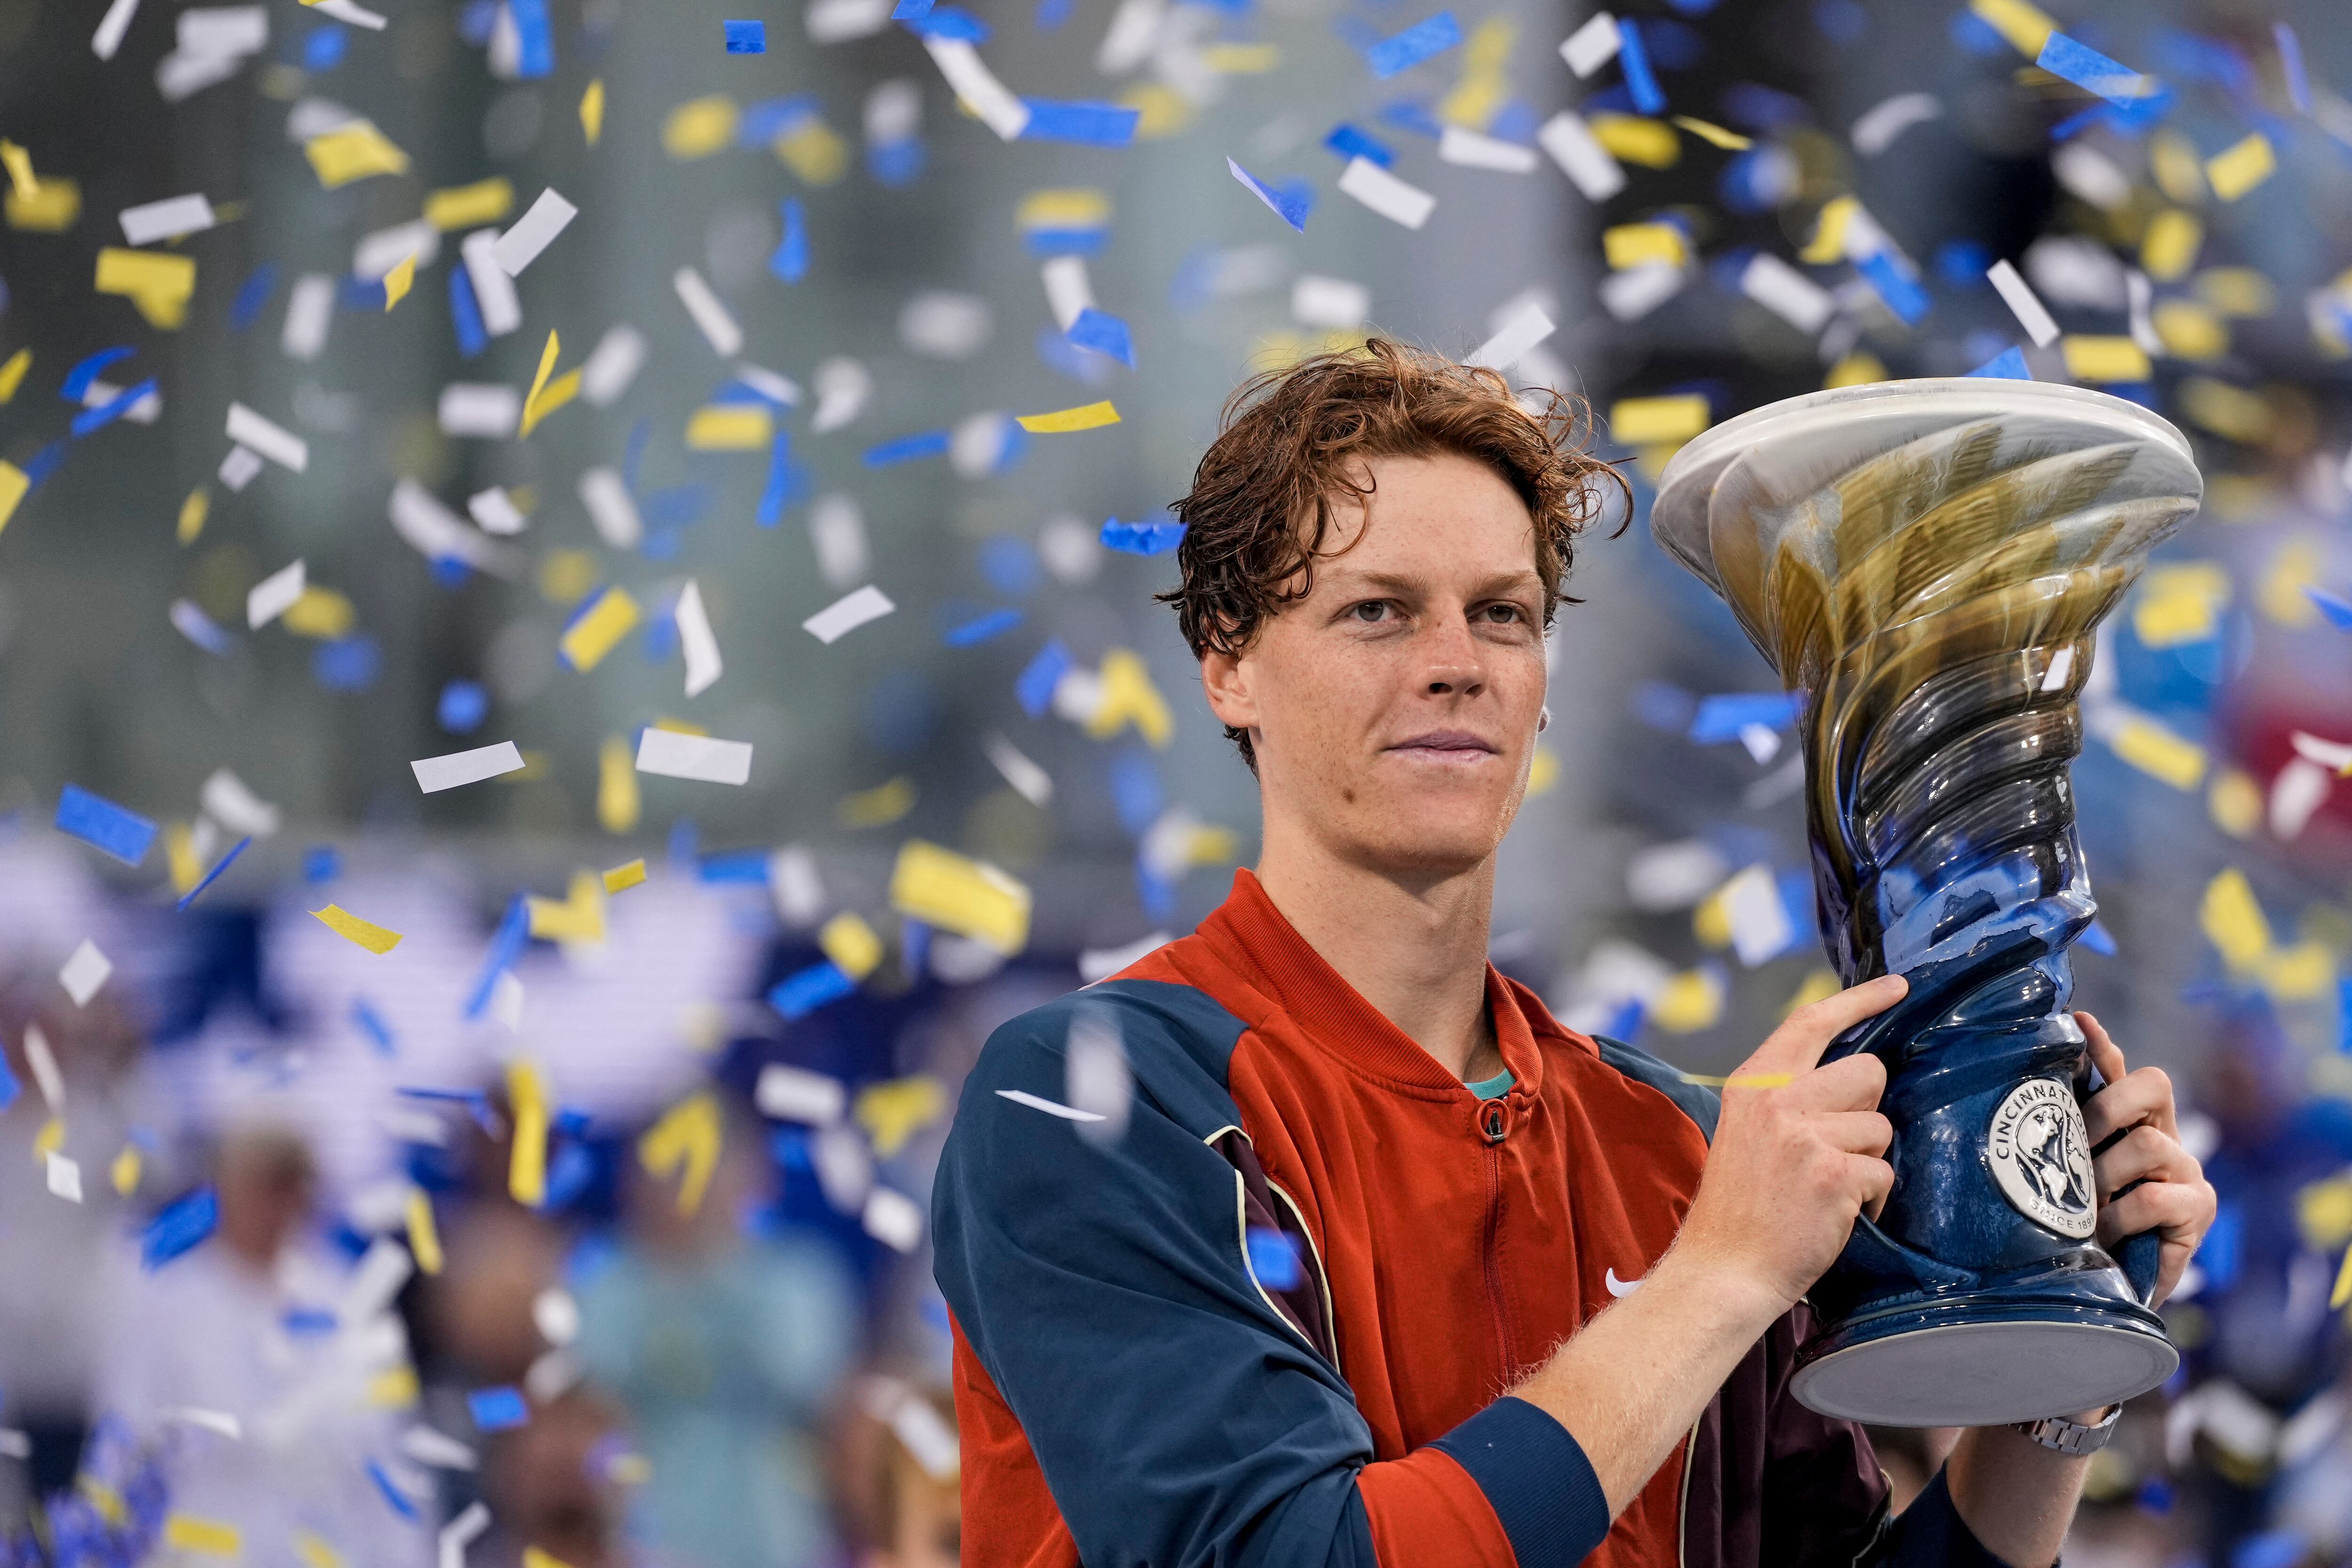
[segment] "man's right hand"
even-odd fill
[[[1896,1003],[1908,989],[1901,976],[1885,976],[1796,1009],[1726,1083],[1717,1126],[1696,1195],[1674,1249],[1736,1290],[1744,1284],[1762,1293],[1770,1317],[1785,1311],[1813,1284],[1843,1249],[1859,1212],[1875,1212],[1892,1188],[1893,1170],[1883,1157],[1892,1140],[1891,1124],[1876,1108],[1887,1077],[1876,1055],[1861,1051],[1822,1067],[1822,1051],[1845,1030]]]

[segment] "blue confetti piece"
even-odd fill
[[[821,115],[821,102],[815,95],[803,93],[765,99],[746,108],[740,116],[735,135],[736,145],[744,148],[764,147],[799,129],[805,121]]]
[[[1630,18],[1620,18],[1621,45],[1619,57],[1624,81],[1635,109],[1643,115],[1654,116],[1664,112],[1667,101],[1655,76],[1639,26]]]
[[[2107,956],[2115,956],[2118,949],[2111,933],[2095,918],[2078,938],[2080,946],[2094,953]]]
[[[866,165],[869,174],[878,183],[888,188],[901,188],[914,182],[921,173],[926,162],[925,146],[919,139],[907,138],[892,141],[869,143],[866,150]]]
[[[528,80],[552,75],[556,64],[551,25],[546,0],[509,0],[509,9],[519,36],[518,77]]]
[[[1108,227],[1097,226],[1081,228],[1040,228],[1024,231],[1024,246],[1033,256],[1046,257],[1066,255],[1094,256],[1099,254],[1108,240]]]
[[[765,884],[769,879],[769,852],[762,850],[747,850],[718,853],[703,858],[697,866],[698,879],[705,884]]]
[[[1303,1278],[1296,1241],[1286,1233],[1265,1228],[1250,1227],[1247,1232],[1247,1248],[1250,1269],[1260,1283],[1269,1291],[1282,1291],[1296,1288]]]
[[[320,643],[312,654],[312,678],[324,689],[340,692],[362,692],[372,687],[382,672],[383,661],[382,648],[375,639],[362,632]]]
[[[316,885],[333,881],[341,874],[340,852],[331,845],[316,845],[305,850],[303,859],[303,872],[306,883]]]
[[[891,19],[903,22],[920,19],[929,15],[934,8],[935,0],[897,0],[891,13]]]
[[[976,646],[1019,626],[1024,619],[1023,612],[1017,609],[1004,608],[985,613],[954,626],[944,633],[944,641],[948,646],[961,648]]]
[[[977,553],[980,570],[991,587],[1000,593],[1013,598],[1030,594],[1040,584],[1036,552],[1027,540],[1010,535],[998,535],[982,543]]]
[[[2064,34],[2053,31],[2034,62],[2040,68],[2119,106],[2129,107],[2143,94],[2144,85],[2141,75]]]
[[[458,735],[468,734],[479,727],[487,716],[488,699],[486,688],[478,682],[454,678],[445,685],[436,703],[436,723],[445,732]]]
[[[136,350],[131,346],[119,346],[103,350],[82,360],[69,369],[61,384],[59,394],[62,400],[77,405],[83,403],[99,374],[109,366],[132,356]]]
[[[901,19],[901,26],[919,36],[978,44],[987,42],[992,31],[980,18],[951,5],[934,5],[926,8],[919,16]]]
[[[829,959],[799,971],[778,983],[766,996],[771,1006],[787,1020],[801,1019],[826,1004],[855,993],[856,982]]]
[[[467,1396],[468,1412],[477,1428],[484,1434],[524,1426],[530,1416],[528,1403],[520,1390],[511,1386],[494,1386],[473,1391]]]
[[[223,856],[199,881],[190,891],[177,901],[176,909],[184,913],[200,894],[208,889],[253,842],[253,838],[249,835],[242,839]]]
[[[2033,379],[2022,351],[2019,347],[2012,345],[1992,359],[1966,373],[1968,377],[2027,380]]]
[[[1113,754],[1109,765],[1109,789],[1122,830],[1131,835],[1142,835],[1160,818],[1166,807],[1165,790],[1149,752],[1139,747],[1129,747]]]
[[[1081,311],[1066,334],[1072,343],[1118,361],[1132,369],[1137,364],[1129,329],[1124,319],[1088,306]]]
[[[486,1010],[499,974],[511,967],[520,958],[529,940],[529,914],[526,895],[518,894],[511,901],[492,938],[462,1014],[468,1019],[478,1019]]]
[[[33,457],[22,465],[29,488],[37,487],[56,471],[68,453],[68,441],[61,439],[52,442],[36,453]]]
[[[1112,369],[1100,355],[1081,349],[1061,331],[1049,326],[1040,329],[1035,343],[1036,352],[1042,362],[1056,371],[1089,386],[1099,386],[1113,374]]]
[[[488,339],[467,267],[461,265],[451,269],[448,287],[452,317],[458,349],[462,358],[471,360],[480,355],[488,346]]]
[[[1620,1042],[1633,1043],[1641,1031],[1646,1010],[1643,1003],[1637,999],[1625,1002],[1606,1022],[1601,1033]]]
[[[22,1085],[6,1062],[5,1052],[0,1052],[0,1112],[5,1112],[22,1093]]]
[[[389,1022],[369,998],[359,996],[354,998],[352,1009],[352,1020],[368,1039],[376,1053],[381,1056],[389,1057],[396,1055],[396,1036]]]
[[[1074,667],[1074,661],[1067,648],[1057,639],[1046,642],[1015,680],[1015,697],[1025,715],[1033,719],[1042,717],[1049,709],[1055,691],[1065,675]]]
[[[372,1458],[364,1462],[368,1475],[389,1507],[404,1519],[413,1522],[420,1521],[422,1516],[416,1502],[406,1495],[380,1461]]]
[[[1132,143],[1141,110],[1102,102],[1024,99],[1030,115],[1018,138],[1024,141],[1046,141],[1108,147],[1126,147]]]
[[[1312,188],[1297,182],[1287,183],[1279,190],[1268,187],[1229,157],[1228,167],[1234,176],[1297,232],[1303,233],[1313,201]]]
[[[100,406],[86,410],[75,418],[70,428],[70,434],[77,438],[87,436],[120,418],[142,399],[158,392],[160,383],[155,378],[150,379],[118,394]]]
[[[756,20],[724,20],[722,24],[725,52],[730,54],[763,54],[767,51],[764,21]]]
[[[1376,112],[1381,121],[1396,130],[1421,136],[1433,141],[1442,141],[1444,127],[1425,102],[1416,99],[1400,98],[1382,105]]]
[[[321,1337],[333,1333],[340,1325],[333,1312],[322,1308],[296,1306],[289,1308],[280,1314],[279,1325],[290,1334],[316,1337]]]
[[[772,528],[779,525],[784,509],[803,494],[806,487],[804,472],[791,461],[789,433],[778,428],[772,439],[770,463],[755,520],[760,528]]]
[[[1164,554],[1176,549],[1188,527],[1181,522],[1122,522],[1114,517],[1106,521],[1100,532],[1100,541],[1108,548],[1126,553],[1146,557]]]
[[[312,29],[303,39],[302,66],[307,72],[325,72],[342,62],[347,50],[348,36],[344,28],[333,23],[325,23]]]
[[[1924,288],[1900,267],[1893,256],[1885,252],[1874,252],[1856,262],[1857,269],[1886,305],[1906,324],[1916,324],[1930,309],[1931,302]]]
[[[781,204],[782,236],[769,264],[772,274],[786,284],[797,284],[806,275],[809,260],[809,248],[803,204],[795,197],[785,199]]]
[[[1374,78],[1384,80],[1461,44],[1463,36],[1451,10],[1442,11],[1365,50],[1367,63]]]
[[[916,434],[882,443],[868,448],[861,460],[868,468],[882,468],[910,461],[947,455],[951,447],[951,433],[941,430]]]
[[[1047,32],[1056,31],[1066,23],[1075,13],[1075,0],[1038,0],[1034,12],[1034,24],[1038,30]]]
[[[234,298],[229,317],[231,333],[242,333],[252,326],[271,298],[281,272],[276,263],[265,261],[258,266],[240,287]]]
[[[1798,718],[1800,700],[1795,693],[1736,693],[1713,695],[1700,699],[1688,726],[1687,738],[1699,745],[1721,744],[1736,739],[1743,729],[1757,724],[1777,731],[1792,727]]]
[[[156,823],[76,785],[68,782],[61,791],[54,822],[56,828],[133,867],[140,864],[152,844],[157,831]]]
[[[215,1231],[218,1217],[217,1197],[212,1185],[203,1186],[163,1207],[143,1228],[141,1239],[142,1268],[151,1272],[196,1247]]]
[[[681,645],[674,607],[649,620],[641,637],[641,654],[647,664],[659,664],[677,655]]]
[[[2273,36],[2291,101],[2299,113],[2310,114],[2313,110],[2313,101],[2308,76],[2298,36],[2289,24],[2281,21],[2273,23]]]
[[[1343,121],[1335,126],[1324,140],[1324,146],[1344,161],[1360,157],[1382,168],[1392,167],[1396,153],[1384,143],[1353,125]]]
[[[2304,591],[2320,611],[2328,622],[2338,630],[2352,631],[2352,600],[2315,587],[2306,586]]]

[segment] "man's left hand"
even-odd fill
[[[2216,1214],[2217,1197],[2198,1160],[2179,1142],[2173,1086],[2167,1073],[2153,1066],[2129,1071],[2123,1054],[2093,1014],[2074,1014],[2088,1040],[2091,1061],[2106,1082],[2084,1106],[2088,1139],[2095,1151],[2094,1166],[2098,1203],[2096,1239],[2112,1254],[2125,1239],[2153,1228],[2161,1233],[2161,1264],[2150,1305],[2160,1305],[2173,1291]]]

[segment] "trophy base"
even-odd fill
[[[1804,1406],[1826,1415],[1897,1427],[1998,1426],[2096,1409],[2144,1393],[2168,1379],[2180,1360],[2152,1312],[2042,1300],[2006,1300],[1996,1291],[1972,1293],[1964,1301],[1915,1304],[1843,1322],[1803,1346],[1790,1390]]]

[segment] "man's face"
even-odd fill
[[[1375,458],[1367,466],[1376,487],[1361,511],[1342,500],[1307,594],[1268,620],[1239,658],[1213,653],[1202,659],[1204,688],[1220,720],[1252,733],[1267,821],[1304,830],[1339,860],[1370,869],[1444,876],[1467,871],[1493,853],[1514,817],[1526,785],[1546,685],[1540,579],[1535,568],[1532,517],[1509,485],[1484,465],[1455,455]]]

